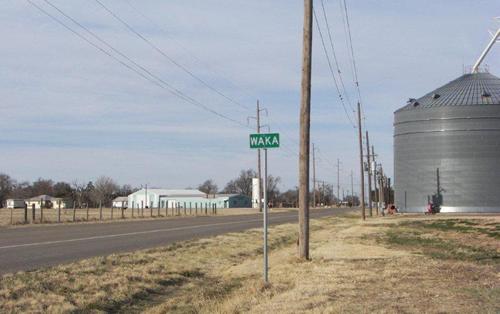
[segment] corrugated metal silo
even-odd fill
[[[441,212],[500,212],[500,78],[488,73],[466,74],[418,99],[410,99],[408,104],[395,112],[394,154],[395,198],[396,205],[402,212],[423,212],[429,200],[441,206]]]

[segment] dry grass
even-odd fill
[[[203,313],[277,312],[282,313],[366,312],[413,313],[429,312],[494,313],[500,311],[499,242],[495,236],[479,229],[499,230],[499,219],[490,217],[471,220],[458,217],[447,217],[454,223],[432,225],[436,220],[400,217],[378,218],[365,223],[348,216],[316,220],[312,221],[311,261],[303,262],[296,259],[296,225],[282,225],[271,228],[270,237],[270,286],[263,286],[261,279],[262,264],[261,233],[257,230],[174,244],[168,247],[139,252],[85,260],[80,262],[42,270],[5,276],[0,280],[0,308],[6,312],[160,312]],[[463,225],[474,229],[461,230]],[[435,252],[449,252],[443,255]]]

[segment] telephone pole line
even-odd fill
[[[360,192],[360,204],[362,211],[362,219],[365,220],[366,218],[365,208],[364,181],[364,165],[362,136],[362,132],[361,113],[360,103],[359,101],[357,105],[358,113],[358,135],[359,139],[360,161],[360,180],[361,178],[360,187],[361,187]]]
[[[368,177],[368,194],[369,210],[369,214],[371,218],[373,216],[372,199],[372,189],[371,170],[371,164],[370,151],[369,138],[369,134],[367,130],[366,133],[366,143],[367,157]]]
[[[301,92],[300,123],[299,182],[299,237],[298,254],[300,259],[309,259],[309,166],[310,132],[310,110],[311,88],[312,40],[312,22],[313,0],[304,0],[304,14],[303,37],[303,49],[302,72]]]
[[[312,205],[313,209],[316,205],[316,167],[315,150],[315,145],[316,144],[312,143],[312,147],[313,165],[313,207]]]

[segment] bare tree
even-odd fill
[[[280,192],[278,186],[281,181],[281,177],[273,177],[272,175],[268,175],[267,184],[267,189],[268,199],[271,204],[274,204],[278,199]]]
[[[45,179],[39,178],[37,181],[33,182],[32,187],[32,196],[45,195],[53,195],[54,190],[53,189],[53,181],[49,179]]]
[[[86,186],[84,183],[80,183],[78,180],[74,180],[72,183],[73,197],[74,201],[76,201],[78,207],[81,208],[82,208],[84,202],[85,196],[85,190]]]
[[[218,191],[218,187],[212,179],[208,179],[210,180],[206,180],[205,182],[198,186],[198,190],[199,190],[207,194],[216,194]]]
[[[60,198],[72,198],[73,194],[74,194],[71,185],[65,182],[57,182],[53,187],[53,196]]]
[[[119,188],[115,181],[110,178],[105,176],[101,176],[95,181],[92,196],[93,201],[97,204],[101,201],[104,206],[110,206],[113,196]]]
[[[9,196],[12,191],[14,183],[12,179],[6,174],[0,174],[0,208],[3,207],[4,203]]]
[[[227,184],[223,191],[226,193],[242,194],[251,197],[252,195],[252,179],[257,177],[257,173],[251,169],[246,170],[241,170],[239,177],[227,183]]]

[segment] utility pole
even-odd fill
[[[377,217],[379,214],[379,194],[377,191],[377,165],[375,160],[375,156],[374,147],[372,144],[372,154],[373,162],[374,168],[373,166],[374,186],[374,195],[376,199],[376,211]]]
[[[259,212],[262,212],[262,189],[261,168],[261,154],[260,149],[261,148],[257,149],[257,153],[258,183],[258,202]],[[260,133],[260,107],[259,100],[257,100],[257,109],[256,113],[257,129],[257,133]]]
[[[371,170],[371,164],[370,151],[369,138],[369,134],[367,130],[366,133],[366,142],[367,156],[368,176],[368,193],[369,209],[369,213],[371,218],[373,216],[372,199],[372,189]]]
[[[313,208],[316,207],[316,168],[315,149],[315,145],[316,144],[312,143],[312,147],[313,165],[313,206],[312,206]]]
[[[299,181],[299,237],[298,254],[301,259],[309,259],[309,172],[310,126],[310,110],[311,88],[312,41],[312,22],[313,0],[304,0],[304,14],[303,37],[303,50],[302,71],[301,94],[300,123]]]
[[[257,149],[257,163],[258,187],[258,202],[259,212],[262,212],[262,194],[263,196],[262,187],[262,179],[261,152],[261,148]],[[256,121],[256,130],[258,134],[260,134],[263,127],[269,127],[268,125],[262,126],[264,125],[261,125],[260,117],[260,113],[264,111],[265,111],[267,116],[267,109],[263,108],[260,108],[260,104],[259,100],[257,100],[256,111],[256,115],[254,118],[253,116],[247,117],[247,121],[248,125],[250,119],[255,119]]]
[[[353,182],[353,172],[352,169],[350,174],[351,182],[351,203],[353,207],[354,205],[354,197]]]
[[[341,160],[337,159],[337,198],[339,198],[340,202],[344,201],[343,200],[343,198],[340,200],[340,175],[339,177],[340,169],[340,161]]]
[[[384,196],[385,184],[385,180],[382,166],[380,166],[380,174],[379,193],[379,200],[382,211],[384,208],[384,204],[385,200]]]
[[[358,135],[359,139],[360,161],[360,177],[361,181],[360,184],[361,189],[360,190],[360,204],[362,211],[362,219],[364,220],[366,219],[365,208],[365,198],[364,175],[364,165],[362,135],[361,111],[361,106],[359,101],[357,105],[358,113]]]

